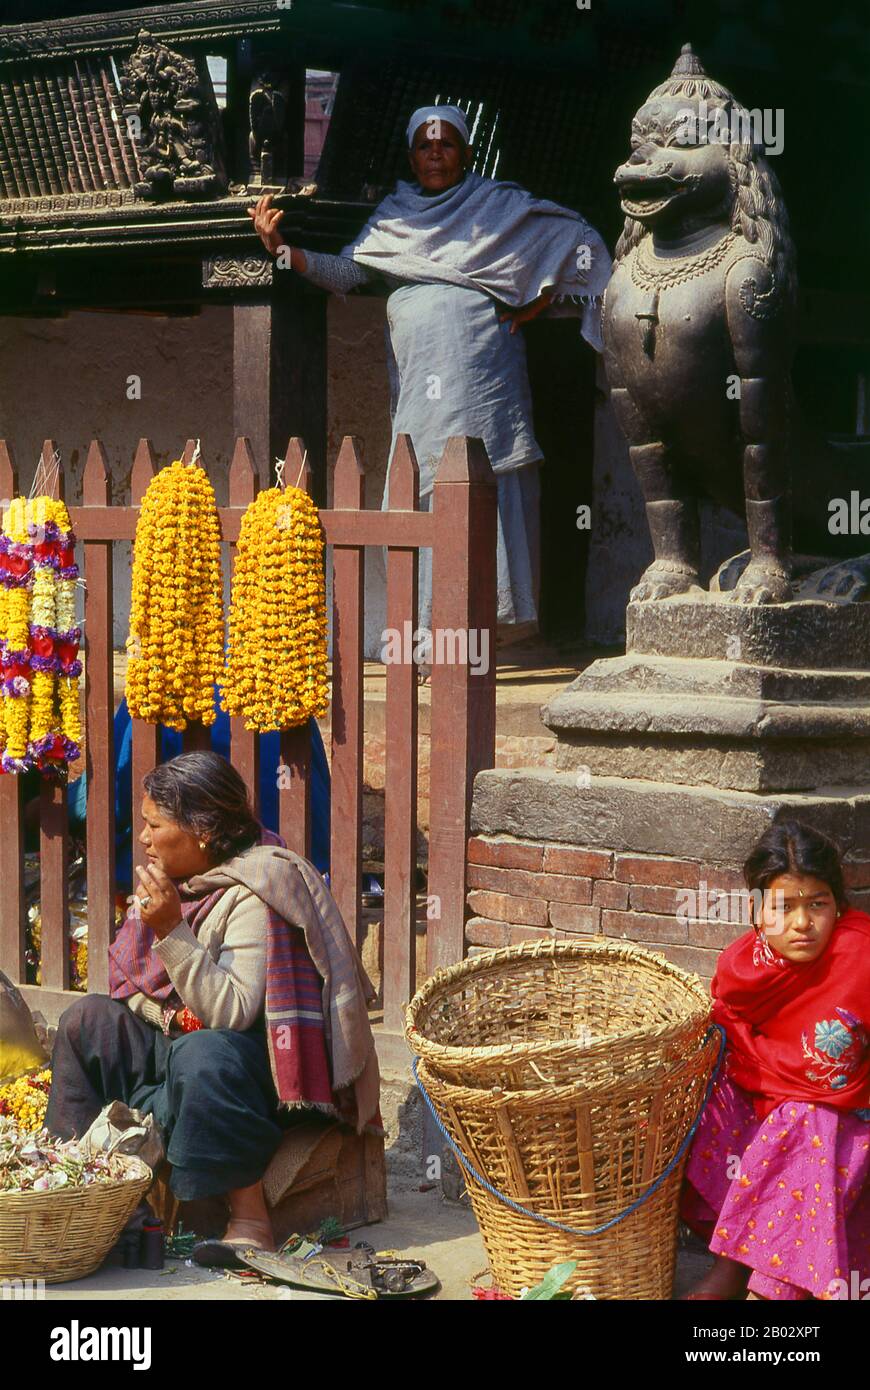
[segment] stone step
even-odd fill
[[[610,693],[621,699],[624,693],[642,693],[730,697],[792,703],[863,703],[870,716],[870,671],[839,669],[794,669],[707,658],[658,656],[630,653],[624,656],[594,661],[574,680],[550,700],[548,708],[559,710],[563,698],[577,691]]]
[[[857,779],[870,786],[870,737],[814,739],[780,737],[773,739],[664,735],[596,733],[560,732],[553,760],[556,769],[573,771],[577,780],[594,775],[610,776],[768,794],[810,790],[820,784],[851,786]]]
[[[844,855],[865,853],[870,842],[870,796],[865,782],[839,786],[823,785],[810,792],[791,792],[775,795],[595,775],[580,781],[575,773],[542,768],[485,770],[476,777],[472,809],[472,829],[474,834],[499,835],[602,848],[612,852],[647,853],[726,863],[741,862],[774,821],[788,816],[806,821],[833,838]]]
[[[508,698],[498,685],[496,695],[496,723],[497,735],[513,739],[546,739],[552,742],[552,736],[542,721],[541,714],[545,701],[555,692],[559,691],[573,673],[567,673],[550,682],[536,684],[528,697],[518,697],[514,692]],[[386,700],[383,691],[366,689],[364,696],[364,726],[366,734],[383,739],[386,729]],[[428,738],[430,731],[430,696],[427,686],[419,689],[418,710],[418,732]],[[330,714],[318,722],[325,739],[330,726]]]
[[[843,604],[807,601],[752,607],[730,601],[727,595],[707,594],[701,599],[690,593],[663,600],[629,604],[626,612],[628,652],[680,657],[739,660],[750,664],[811,670],[870,669],[870,603]]]
[[[625,691],[602,693],[578,689],[555,698],[546,709],[544,723],[557,734],[584,732],[627,734],[655,734],[672,738],[693,735],[763,741],[782,739],[828,740],[835,738],[866,739],[870,734],[870,709],[862,700],[849,704],[799,703],[789,704],[772,701],[696,694],[683,696],[649,690],[638,694]]]
[[[848,785],[870,777],[870,670],[847,666],[794,668],[737,658],[733,648],[729,658],[630,652],[624,656],[594,661],[563,691],[553,696],[542,713],[543,722],[557,738],[554,763],[560,770],[760,793],[807,791],[819,785]],[[671,623],[636,619],[659,642],[676,638],[691,615],[695,632],[709,635],[722,618],[721,604],[670,601]],[[827,632],[849,633],[855,624],[843,606],[791,603],[786,617],[799,623],[809,609],[826,609]],[[758,624],[741,609],[734,610],[746,634],[758,637]],[[741,657],[746,657],[744,638],[735,638]],[[660,606],[652,603],[633,607],[651,609]],[[785,631],[780,617],[776,633]]]

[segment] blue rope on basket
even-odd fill
[[[428,1093],[418,1075],[417,1066],[419,1059],[415,1056],[412,1062],[414,1079],[432,1115],[437,1127],[455,1156],[476,1182],[498,1200],[518,1213],[565,1233],[585,1237],[598,1235],[617,1225],[635,1212],[649,1199],[676,1167],[694,1137],[720,1071],[725,1052],[726,1036],[724,1027],[713,1023],[704,1038],[705,1043],[712,1031],[719,1031],[720,1040],[718,1056],[697,1115],[679,1149],[663,1171],[642,1196],[635,1200],[622,1212],[599,1226],[589,1229],[576,1228],[530,1210],[493,1186],[479,1173],[459,1149],[442,1122]]]

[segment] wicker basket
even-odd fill
[[[0,1193],[0,1278],[36,1278],[55,1283],[82,1278],[96,1270],[117,1240],[128,1219],[152,1182],[152,1171],[137,1157],[123,1156],[129,1176],[122,1179],[42,1192]]]
[[[613,1077],[623,1077],[663,1063],[676,1064],[693,1052],[710,1016],[710,998],[698,979],[643,948],[611,941],[558,942],[543,940],[482,954],[435,973],[420,989],[406,1011],[406,1038],[410,1049],[444,1080],[472,1087],[498,1085],[507,1090],[537,1089],[546,1084],[595,1084]]]
[[[687,1146],[670,1172],[639,1208],[603,1232],[588,1233],[621,1215],[650,1190],[682,1148],[700,1111],[719,1047],[718,1033],[702,1034],[680,1062],[590,1086],[556,1086],[512,1092],[455,1086],[439,1078],[425,1062],[418,1063],[418,1076],[447,1132],[461,1153],[490,1184],[528,1210],[583,1232],[579,1234],[560,1230],[510,1208],[466,1171],[465,1178],[496,1286],[514,1296],[539,1282],[548,1270],[564,1260],[578,1261],[567,1288],[597,1299],[668,1300],[671,1296],[676,1256],[678,1196],[687,1154]]]

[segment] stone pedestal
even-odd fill
[[[556,769],[490,770],[477,776],[474,793],[467,941],[472,948],[560,932],[601,933],[643,941],[703,975],[711,976],[718,951],[746,927],[740,865],[759,836],[776,820],[798,817],[832,836],[844,850],[852,902],[870,908],[870,605],[804,602],[752,609],[700,593],[628,607],[627,655],[595,662],[542,710],[543,722],[557,735]]]

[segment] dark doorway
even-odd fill
[[[582,337],[577,317],[550,322],[538,321],[525,327],[530,382],[532,391],[535,434],[545,456],[541,474],[541,583],[540,628],[542,636],[554,642],[582,638],[585,621],[585,578],[590,531],[578,528],[578,506],[592,504],[593,478],[593,442],[596,354]]]

